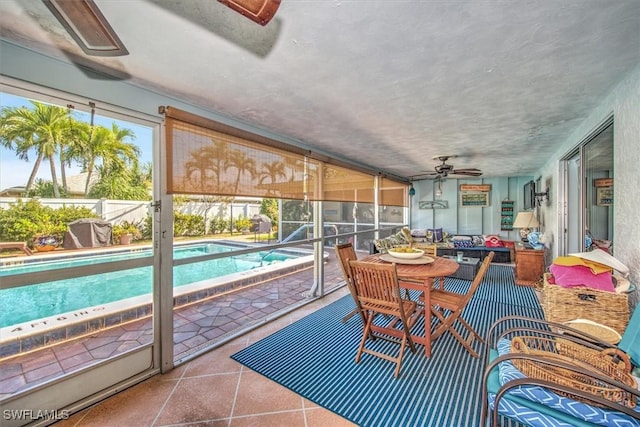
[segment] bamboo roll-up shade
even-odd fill
[[[296,147],[291,150],[284,144],[258,136],[253,140],[248,137],[249,133],[178,110],[167,107],[165,111],[165,120],[167,151],[167,185],[169,194],[199,194],[277,198],[303,200],[317,200],[374,203],[375,175],[329,163],[307,156],[305,151]]]
[[[374,176],[342,167],[325,163],[323,166],[323,172],[322,191],[320,200],[329,201],[372,203],[374,202],[374,194],[375,178]]]
[[[189,123],[167,118],[166,123],[169,165],[167,172],[168,192],[172,194],[209,194],[234,196],[267,197],[300,199],[304,198],[304,156],[239,138]]]
[[[404,207],[408,206],[408,185],[405,183],[384,177],[380,177],[378,183],[378,203],[382,206],[400,206]]]

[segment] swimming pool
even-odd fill
[[[152,266],[107,273],[0,290],[0,328],[44,318],[85,308],[145,295],[151,302],[152,280]],[[265,251],[176,266],[173,270],[175,288],[232,274],[252,270],[265,265],[285,262],[309,254],[303,251],[281,250],[279,251]],[[34,262],[27,260],[23,264],[4,266],[0,269],[0,276],[9,274],[24,273],[96,264],[110,261],[152,256],[151,249],[143,250],[96,254],[92,256],[71,256],[67,258],[50,261]],[[238,247],[215,243],[201,243],[174,247],[174,259],[182,259],[212,253],[223,253],[239,249]]]

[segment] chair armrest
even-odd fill
[[[490,327],[486,337],[488,346],[492,348],[499,339],[510,333],[522,330],[522,331],[537,332],[545,334],[551,334],[569,339],[575,338],[580,343],[584,343],[593,348],[617,348],[616,346],[602,340],[597,337],[584,332],[564,324],[531,317],[513,315],[503,317],[495,321]],[[541,328],[534,328],[535,324]]]
[[[534,335],[565,339],[594,350],[617,349],[617,346],[610,344],[590,335],[566,325],[560,323],[552,322],[543,319],[514,315],[503,317],[497,320],[491,325],[485,338],[488,349],[494,349],[500,338],[506,338],[521,335]],[[484,364],[486,366],[489,360],[489,351],[485,351]]]
[[[579,390],[549,381],[527,377],[509,381],[502,385],[497,391],[492,414],[492,425],[497,425],[498,410],[500,401],[510,389],[525,385],[532,386],[540,386],[551,390],[555,392],[568,393],[593,404],[600,405],[617,412],[623,413],[635,419],[640,419],[640,413],[625,406],[584,390]],[[596,379],[604,384],[621,389],[635,397],[637,401],[640,397],[640,390],[629,386],[601,373],[594,369],[586,369],[580,366],[532,354],[518,353],[510,353],[496,358],[492,363],[487,366],[483,380],[483,416],[487,416],[484,407],[488,402],[487,383],[489,374],[492,370],[497,368],[500,363],[517,359],[529,360],[572,371],[582,375]]]

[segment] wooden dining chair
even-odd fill
[[[424,255],[435,257],[436,255],[437,257],[437,245],[435,244],[417,243],[413,243],[413,247],[424,250]]]
[[[396,363],[394,375],[397,379],[399,375],[406,344],[415,353],[416,347],[412,339],[410,330],[424,313],[423,309],[414,301],[402,298],[395,264],[385,264],[369,263],[358,261],[349,261],[355,294],[365,322],[362,338],[354,361],[359,364],[363,352]],[[374,337],[399,344],[400,348],[396,357],[367,347],[367,341],[373,337],[373,327],[374,321],[379,315],[383,315],[387,318],[375,327],[376,333]]]
[[[437,256],[437,245],[435,244],[419,243],[415,243],[413,246],[424,251],[424,255],[435,257]],[[445,277],[438,277],[433,280],[434,285],[433,286],[437,288],[439,287],[444,288],[444,283]]]
[[[463,346],[472,356],[478,358],[478,353],[471,347],[475,339],[483,343],[483,339],[462,317],[462,312],[478,288],[495,254],[493,251],[486,256],[479,269],[467,292],[463,294],[448,291],[444,289],[432,289],[430,293],[431,305],[431,312],[440,322],[431,336],[432,341],[436,339],[446,331],[450,332]],[[456,322],[462,326],[463,332],[468,333],[465,339],[455,328]]]
[[[336,244],[334,249],[335,249],[336,256],[339,261],[345,280],[347,286],[356,304],[356,308],[342,318],[342,322],[345,323],[353,316],[360,313],[363,321],[363,325],[367,322],[358,305],[357,297],[353,288],[349,263],[350,260],[357,260],[357,256],[352,244],[353,243]]]

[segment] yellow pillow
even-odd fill
[[[573,266],[577,265],[584,266],[590,268],[593,274],[599,274],[605,272],[612,272],[612,268],[606,265],[584,259],[579,257],[573,256],[558,256],[552,263],[556,265],[567,266]]]

